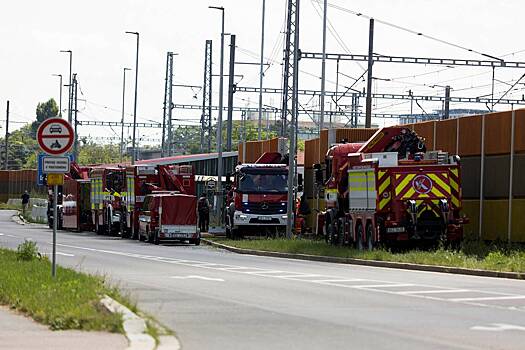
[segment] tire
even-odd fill
[[[337,229],[337,245],[342,247],[345,243],[344,234],[344,221],[342,220],[340,220]]]
[[[330,245],[334,245],[334,246],[338,244],[338,226],[335,221],[331,219],[329,224],[328,225],[327,230],[327,234],[329,242]]]
[[[364,249],[363,242],[363,236],[364,232],[363,227],[361,223],[358,223],[356,227],[356,249],[358,250],[362,250]]]
[[[150,231],[147,228],[146,232],[147,242],[149,243],[153,243],[153,238]]]
[[[231,227],[232,227],[231,223],[232,221],[230,216],[228,214],[226,217],[226,224],[225,233],[227,238],[230,239],[232,238],[232,231]]]
[[[139,233],[138,238],[139,241],[141,242],[146,240],[146,236],[145,238],[142,234]]]
[[[198,239],[195,239],[191,242],[189,242],[195,245],[198,246],[200,245],[200,238],[196,238]]]
[[[154,245],[158,245],[160,244],[160,240],[157,229],[154,233],[154,236],[153,241]]]
[[[369,222],[366,227],[366,233],[365,231],[366,236],[365,241],[365,248],[370,251],[373,250],[373,229],[371,224]]]

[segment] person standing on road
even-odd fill
[[[197,203],[199,220],[199,226],[200,232],[208,232],[209,226],[209,217],[210,205],[205,193],[202,193]]]
[[[21,197],[22,201],[22,205],[23,215],[25,215],[28,205],[29,205],[30,195],[29,195],[27,190],[25,190]]]

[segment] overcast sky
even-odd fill
[[[218,73],[220,41],[220,11],[207,9],[209,5],[225,6],[226,32],[237,34],[237,61],[256,62],[260,50],[261,0],[127,1],[103,1],[19,0],[3,2],[0,14],[0,102],[3,121],[6,100],[11,100],[12,120],[16,122],[34,121],[36,104],[52,97],[58,101],[58,79],[51,74],[68,75],[68,55],[58,51],[73,50],[73,72],[78,73],[81,95],[79,120],[120,121],[123,67],[135,68],[135,37],[123,33],[127,31],[140,31],[140,52],[138,94],[138,121],[161,121],[164,83],[166,52],[170,50],[179,54],[175,59],[175,79],[177,83],[202,85],[205,39],[213,39],[214,72]],[[525,61],[522,24],[525,2],[518,0],[417,0],[329,0],[332,4],[435,37],[450,43],[513,61]],[[405,93],[410,89],[416,94],[443,95],[443,88],[430,85],[452,85],[452,96],[478,96],[490,94],[491,68],[450,68],[439,66],[388,64],[375,64],[373,76],[391,81],[375,80],[374,93]],[[480,55],[376,22],[374,52],[392,55],[487,59]],[[328,35],[327,52],[366,54],[368,45],[368,19],[331,7],[327,13],[333,29]],[[265,61],[271,63],[266,73],[264,86],[279,88],[281,83],[282,37],[286,0],[267,0]],[[304,51],[321,52],[322,25],[320,4],[313,0],[301,0],[300,48]],[[320,61],[301,60],[300,88],[320,89]],[[500,96],[524,73],[517,69],[498,69],[496,73],[496,97]],[[352,83],[351,77],[358,77],[363,73],[366,63],[340,62],[340,90]],[[409,113],[410,101],[388,100],[375,100],[374,111],[380,113]],[[198,89],[174,88],[174,103],[202,104],[201,93]],[[258,86],[258,70],[257,66],[238,66],[236,73],[244,75],[238,86]],[[128,72],[126,104],[127,121],[132,119],[134,71]],[[115,136],[119,129],[80,127],[80,135]],[[236,93],[235,106],[257,105],[257,95]],[[327,64],[327,90],[335,90],[336,70],[335,61]],[[191,120],[199,119],[200,111],[175,110],[175,117]],[[160,129],[142,129],[139,134],[152,138],[159,138]],[[269,95],[264,97],[264,104],[280,106],[279,95]],[[440,104],[426,102],[420,104],[427,112],[440,108]],[[524,85],[518,84],[518,89],[507,96],[521,99]],[[313,106],[318,102],[303,96],[301,104]],[[218,100],[218,79],[214,80],[214,105]],[[485,105],[452,105],[451,108],[470,107],[484,109]],[[66,104],[67,88],[63,89],[63,109]],[[360,81],[355,87],[361,91],[366,84]],[[375,120],[379,125],[390,121]],[[500,111],[511,106],[497,106]]]

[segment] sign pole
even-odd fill
[[[56,278],[56,233],[57,229],[58,213],[57,207],[58,195],[58,185],[54,185],[53,190],[53,194],[54,198],[53,203],[53,235],[52,256],[52,277]]]

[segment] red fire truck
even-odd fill
[[[196,190],[195,181],[195,177],[192,166],[188,165],[135,165],[126,167],[126,191],[123,200],[125,219],[122,228],[124,237],[132,236],[134,239],[138,239],[139,225],[139,217],[142,213],[145,196],[154,192],[171,191],[187,195],[195,196]]]
[[[287,220],[288,167],[283,160],[280,153],[266,152],[253,164],[243,164],[236,167],[226,199],[225,224],[227,236],[233,238],[249,233],[277,235],[284,234]]]
[[[57,227],[61,229],[79,230],[92,230],[92,225],[90,205],[90,182],[88,178],[90,168],[78,166],[75,162],[71,162],[70,167],[70,172],[64,175],[64,184],[58,187],[59,192],[58,201],[58,218]],[[52,187],[49,187],[48,210],[47,209],[48,224],[52,229],[53,221],[53,202]]]
[[[318,227],[322,229],[327,242],[340,245],[347,244],[355,244],[358,249],[372,249],[373,245],[379,242],[409,241],[434,243],[440,240],[453,243],[459,242],[463,235],[463,224],[467,223],[468,219],[460,215],[461,205],[460,160],[458,156],[450,156],[445,152],[437,151],[427,152],[423,139],[410,129],[402,127],[389,127],[378,130],[366,143],[345,143],[332,146],[328,151],[326,157],[326,167],[325,198],[326,210],[318,215]],[[322,172],[318,164],[315,178],[322,181]]]
[[[91,193],[91,211],[94,227],[97,234],[116,234],[121,235],[126,231],[125,226],[126,212],[123,197],[127,196],[126,187],[126,169],[122,167],[114,166],[110,167],[93,168],[90,173]]]
[[[146,195],[144,201],[141,213],[139,219],[139,240],[146,240],[151,243],[158,244],[162,241],[166,240],[175,241],[187,241],[191,244],[200,245],[200,234],[197,228],[197,216],[196,209],[197,199],[195,195],[191,195],[171,192],[164,192],[162,193],[154,193]]]

